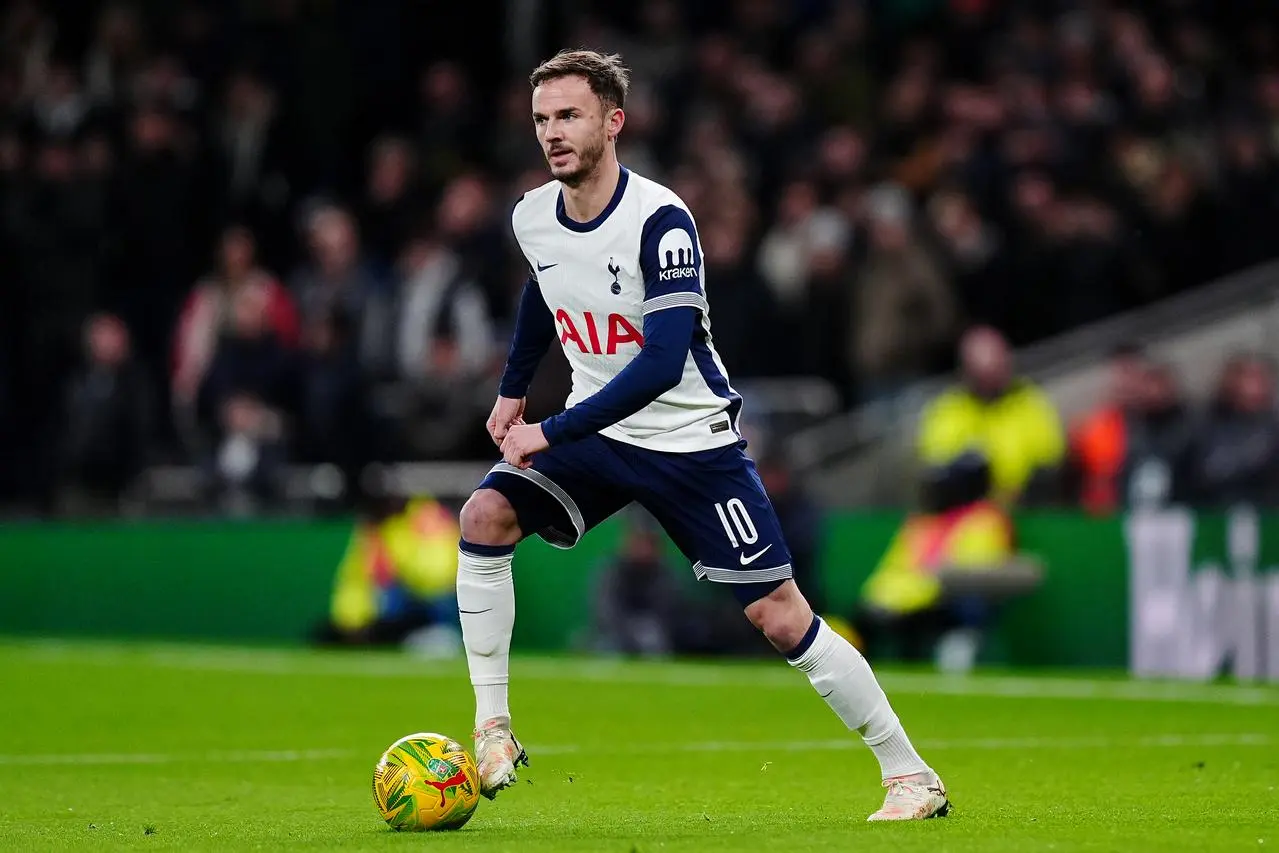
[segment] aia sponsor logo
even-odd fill
[[[559,308],[554,317],[559,328],[561,344],[567,349],[571,341],[583,354],[615,355],[624,344],[643,345],[643,334],[624,316],[613,312],[602,318],[588,311],[577,320],[565,309]]]

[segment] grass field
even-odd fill
[[[394,655],[80,643],[0,642],[0,850],[89,849],[171,850],[714,851],[926,850],[931,851],[1210,851],[1279,849],[1279,689],[1147,683],[1062,676],[987,675],[955,680],[922,673],[887,672],[882,678],[914,739],[948,783],[955,809],[950,818],[907,825],[867,825],[864,819],[881,801],[877,769],[869,752],[843,730],[800,675],[781,664],[622,663],[568,659],[515,660],[513,710],[533,763],[516,788],[481,806],[465,829],[446,835],[397,835],[386,828],[371,803],[370,772],[382,749],[404,733],[435,729],[469,741],[471,698],[463,666]]]

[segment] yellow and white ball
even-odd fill
[[[375,768],[373,786],[375,803],[382,816],[393,829],[405,831],[446,830],[461,828],[475,812],[479,799],[478,771],[472,758],[458,742],[441,734],[417,733],[399,739],[386,750]]]

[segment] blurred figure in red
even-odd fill
[[[260,289],[266,297],[268,324],[276,339],[287,348],[298,344],[299,324],[296,308],[289,293],[273,275],[259,266],[256,259],[256,243],[253,233],[243,226],[235,224],[224,230],[219,243],[216,270],[196,283],[183,308],[174,334],[172,385],[173,401],[180,419],[190,421],[188,416],[206,372],[215,355],[219,338],[232,328],[232,305],[238,293],[247,288]]]
[[[1105,402],[1089,413],[1075,425],[1070,434],[1071,467],[1078,481],[1077,490],[1079,505],[1092,514],[1112,513],[1122,502],[1120,491],[1122,474],[1128,452],[1129,422],[1141,407],[1145,376],[1148,366],[1144,353],[1134,345],[1124,345],[1112,352],[1108,365],[1108,388]]]

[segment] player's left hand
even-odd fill
[[[505,462],[521,469],[528,469],[531,465],[531,458],[534,454],[549,448],[549,444],[544,435],[540,424],[521,424],[511,425],[501,444],[501,449]]]

